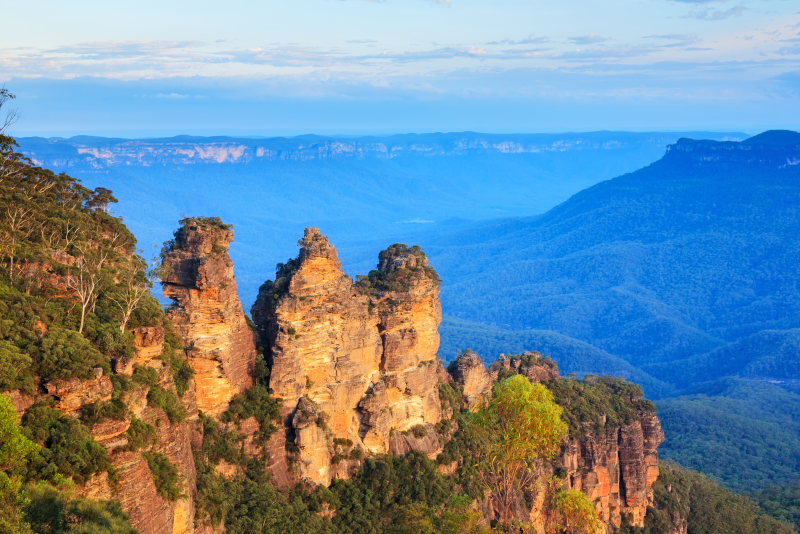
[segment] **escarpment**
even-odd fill
[[[472,406],[490,393],[493,381],[517,374],[525,376],[532,382],[542,382],[553,392],[555,400],[561,405],[570,427],[570,435],[560,451],[555,463],[563,488],[580,490],[588,496],[603,523],[610,529],[620,528],[624,520],[635,526],[643,526],[647,508],[654,503],[653,486],[659,475],[657,447],[664,441],[664,434],[652,403],[642,400],[641,389],[620,379],[591,377],[582,381],[561,380],[555,362],[534,351],[510,357],[502,355],[487,369],[476,354],[466,351],[449,366],[455,381],[462,389],[465,404]],[[531,510],[531,518],[538,516],[537,510]]]
[[[182,340],[194,374],[196,391],[195,396],[198,409],[208,414],[218,415],[226,409],[232,397],[253,385],[252,374],[256,353],[254,335],[248,326],[238,297],[232,262],[228,253],[229,244],[233,239],[233,230],[220,222],[200,218],[185,220],[183,225],[175,234],[174,240],[165,252],[163,262],[163,291],[165,296],[173,300],[173,304],[167,312],[167,317]]]
[[[374,454],[418,450],[433,454],[441,447],[437,440],[411,441],[398,438],[414,427],[433,427],[441,418],[437,388],[438,326],[441,320],[438,278],[420,249],[396,246],[381,253],[378,269],[355,284],[343,271],[335,249],[317,229],[309,228],[305,232],[299,257],[277,267],[276,281],[268,281],[260,289],[258,298],[250,312],[268,350],[267,356],[271,368],[270,393],[282,402],[288,435],[298,448],[296,464],[300,477],[328,485],[333,477],[348,477],[351,466],[345,458],[357,458],[366,453]],[[337,444],[349,443],[343,451]]]
[[[100,337],[101,354],[76,332],[68,335],[32,317],[30,335],[40,338],[62,336],[92,356],[79,373],[32,381],[33,386],[10,395],[24,426],[32,410],[50,409],[85,426],[88,439],[100,447],[92,453],[107,460],[91,473],[75,473],[76,494],[97,499],[117,499],[140,534],[175,534],[241,532],[234,523],[215,513],[216,492],[252,487],[286,489],[299,483],[307,490],[315,484],[343,488],[335,479],[357,481],[367,467],[401,456],[458,485],[473,466],[473,457],[450,458],[447,446],[463,438],[469,416],[491,398],[494,383],[517,373],[549,387],[569,422],[570,433],[554,465],[544,469],[560,478],[564,488],[583,490],[608,528],[620,526],[624,517],[642,526],[658,472],[656,447],[664,439],[658,420],[631,384],[561,380],[555,363],[536,352],[501,358],[487,369],[479,356],[467,350],[445,370],[437,356],[441,318],[439,278],[420,248],[396,244],[379,253],[376,269],[354,281],[344,273],[336,250],[317,228],[306,229],[298,257],[278,266],[275,280],[264,283],[251,310],[255,328],[247,322],[238,299],[229,248],[234,232],[216,218],[186,218],[163,251],[163,292],[174,302],[164,315],[156,304],[121,336],[130,350],[115,348]],[[496,519],[492,496],[471,495],[485,525]],[[519,518],[534,523],[540,501],[522,496],[518,508]],[[601,406],[586,405],[587,392],[610,401]],[[318,517],[333,522],[337,511],[326,507]],[[296,492],[273,492],[278,501]]]

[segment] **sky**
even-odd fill
[[[772,128],[800,129],[800,3],[796,0],[490,0],[292,0],[164,1],[28,0],[3,6],[4,29],[0,36],[0,83],[17,95],[14,105],[22,117],[12,129],[14,135],[115,135],[127,137],[187,134],[238,135],[348,134],[447,131],[522,132],[610,130],[734,130],[752,133]]]

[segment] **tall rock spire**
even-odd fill
[[[167,314],[185,346],[191,367],[195,374],[197,407],[205,413],[216,416],[225,411],[234,395],[252,386],[252,373],[256,355],[255,336],[248,326],[238,297],[232,262],[228,253],[229,243],[233,241],[234,231],[217,218],[189,218],[181,221],[182,227],[176,232],[174,241],[165,252],[163,259],[163,294],[174,301]]]
[[[268,350],[271,394],[283,401],[288,435],[297,444],[299,476],[327,485],[333,477],[347,477],[365,452],[382,453],[421,450],[432,453],[441,447],[431,427],[441,418],[437,387],[438,326],[441,320],[438,279],[419,248],[396,245],[381,253],[379,269],[355,283],[342,271],[335,249],[317,228],[307,228],[298,258],[277,266],[276,280],[264,283],[251,313]],[[411,427],[427,425],[424,438],[406,434]]]

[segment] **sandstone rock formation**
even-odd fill
[[[643,526],[647,507],[653,504],[653,485],[659,474],[657,446],[664,441],[664,435],[659,422],[653,413],[639,413],[640,420],[622,427],[606,427],[604,434],[596,435],[591,431],[578,438],[571,437],[563,448],[559,457],[559,464],[567,469],[566,486],[583,491],[594,504],[603,522],[616,528],[620,526],[623,517],[627,515],[632,525]]]
[[[438,327],[441,320],[438,280],[420,249],[397,246],[381,253],[379,268],[355,285],[343,271],[335,249],[316,228],[308,228],[305,232],[299,257],[279,267],[275,281],[269,281],[262,286],[251,312],[264,342],[269,347],[268,358],[271,369],[270,392],[283,402],[288,436],[299,448],[298,475],[316,483],[329,484],[333,476],[347,476],[348,469],[340,470],[334,460],[340,460],[334,442],[353,444],[348,448],[373,453],[385,453],[397,448],[435,453],[440,444],[431,440],[409,444],[402,440],[389,440],[394,433],[407,433],[415,427],[432,427],[441,417],[437,388],[436,352],[439,344]]]
[[[632,525],[643,526],[647,507],[653,504],[653,485],[659,475],[657,446],[665,440],[658,417],[652,412],[640,411],[632,424],[620,426],[605,425],[601,434],[588,426],[580,437],[569,437],[559,453],[557,464],[566,470],[565,488],[582,490],[593,503],[601,519],[608,527],[619,528],[624,517],[628,516]],[[533,382],[559,379],[557,365],[537,352],[529,352],[510,357],[503,355],[487,369],[476,354],[466,351],[450,367],[455,382],[462,388],[466,404],[473,406],[490,395],[493,381],[504,374],[521,374]]]
[[[175,235],[174,245],[165,254],[163,264],[165,270],[163,293],[175,302],[166,315],[182,339],[189,357],[189,363],[195,373],[196,400],[198,409],[209,415],[218,415],[226,410],[232,397],[252,386],[252,373],[256,352],[253,332],[249,329],[238,297],[232,262],[228,254],[229,243],[233,240],[233,231],[218,221],[207,219],[187,219]]]
[[[477,407],[489,397],[496,374],[493,376],[487,370],[483,361],[479,355],[467,350],[457,358],[452,369],[453,380],[460,386],[464,396],[464,401],[467,408]]]

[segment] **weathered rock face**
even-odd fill
[[[357,285],[343,272],[335,249],[317,229],[309,228],[305,232],[299,257],[278,270],[275,281],[263,285],[251,313],[264,342],[269,346],[270,388],[272,394],[283,401],[288,435],[298,447],[298,475],[321,484],[329,484],[333,476],[348,476],[349,468],[332,467],[332,458],[339,459],[333,442],[350,442],[354,448],[373,453],[391,452],[390,435],[419,425],[431,426],[440,420],[435,359],[439,341],[437,329],[441,319],[438,283],[423,254],[417,249],[382,255],[375,281],[379,287]],[[430,453],[440,444],[414,444]],[[317,414],[314,418],[304,415],[311,411]]]
[[[149,406],[147,400],[148,387],[139,387],[128,393],[124,399],[133,415],[156,428],[156,438],[148,448],[167,456],[182,476],[181,489],[186,496],[173,502],[165,501],[158,493],[149,467],[141,451],[129,451],[126,432],[131,424],[130,416],[122,421],[107,419],[91,427],[91,436],[108,451],[119,478],[119,485],[112,489],[106,474],[95,476],[78,491],[85,496],[100,499],[118,499],[133,525],[141,534],[190,534],[194,532],[194,498],[196,494],[196,477],[190,437],[197,415],[197,410],[188,394],[184,396],[184,405],[187,409],[188,419],[173,425],[161,409]],[[168,363],[156,359],[147,364],[157,370],[159,385],[165,389],[175,391]]]
[[[477,354],[470,352],[466,352],[457,358],[452,373],[454,381],[461,387],[467,407],[470,408],[474,407],[485,401],[491,393],[492,385],[496,377],[488,372],[482,359]]]
[[[599,435],[589,432],[578,438],[569,438],[559,457],[559,464],[567,469],[568,474],[565,486],[583,491],[594,504],[603,522],[616,528],[620,526],[623,516],[629,516],[632,524],[643,527],[646,508],[653,503],[653,484],[658,476],[658,454],[655,448],[665,439],[660,424],[654,414],[640,413],[640,420],[626,426],[606,428],[604,434]]]
[[[633,423],[619,427],[605,426],[603,433],[598,434],[593,430],[587,430],[581,437],[569,437],[560,452],[556,463],[567,470],[564,488],[581,490],[589,497],[602,521],[610,528],[619,528],[623,517],[628,516],[632,525],[643,526],[647,506],[653,505],[653,486],[659,474],[657,448],[665,439],[658,419],[654,413],[641,411]],[[469,353],[458,358],[451,369],[455,382],[461,386],[468,403],[473,405],[490,395],[492,384],[504,368],[506,373],[521,374],[533,382],[559,379],[558,367],[539,353],[527,352],[520,355],[508,357],[502,356],[489,368],[494,371],[489,373],[478,355]],[[522,518],[529,514],[520,512],[518,516]],[[541,515],[534,511],[531,518]]]
[[[226,410],[232,397],[236,394],[252,386],[252,374],[256,353],[254,335],[248,326],[238,297],[232,262],[228,254],[228,247],[233,238],[232,230],[213,223],[190,220],[175,233],[175,244],[165,256],[163,264],[166,272],[163,288],[164,295],[175,301],[167,315],[186,347],[190,365],[195,373],[196,401],[199,409],[210,415],[218,415]]]
[[[65,413],[74,414],[79,411],[82,406],[97,401],[107,402],[111,399],[113,387],[109,377],[104,376],[102,368],[95,368],[95,378],[90,380],[84,380],[77,378],[66,380],[58,380],[45,384],[45,390],[56,400],[54,407]]]
[[[544,357],[541,353],[533,351],[527,351],[519,355],[511,357],[501,354],[497,361],[498,364],[504,368],[522,375],[529,379],[532,383],[537,383],[549,380],[558,380],[560,376],[557,365],[553,361],[548,358]]]

